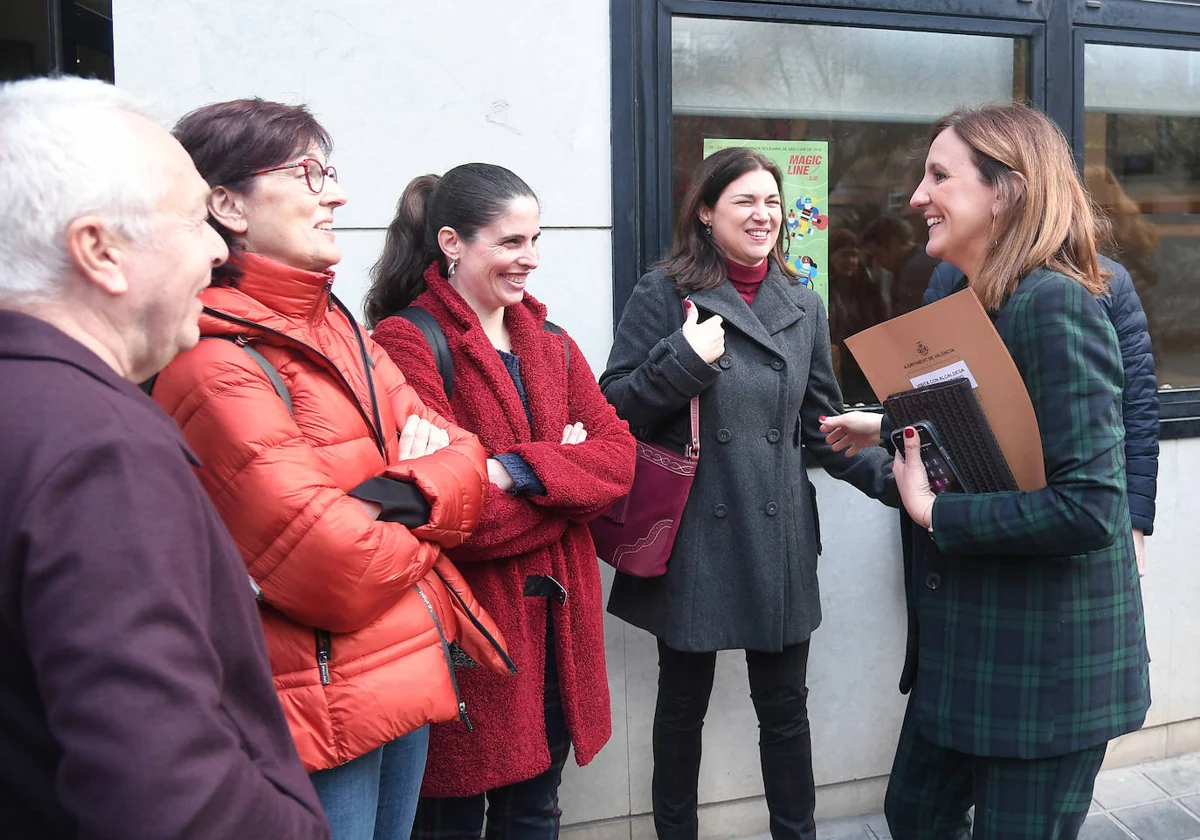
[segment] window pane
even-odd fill
[[[0,4],[0,82],[25,78],[50,72],[50,37],[44,0],[8,0]]]
[[[908,207],[908,199],[921,177],[930,122],[962,104],[1026,98],[1027,46],[1024,40],[966,35],[677,17],[672,26],[673,187],[676,210],[691,173],[703,158],[705,142],[725,138],[774,142],[783,151],[791,144],[804,161],[815,159],[802,141],[824,143],[825,153],[819,175],[828,206],[818,207],[828,225],[809,229],[801,241],[793,234],[791,259],[808,256],[817,263],[815,288],[826,297],[834,348],[834,362],[848,404],[877,402],[843,343],[845,337],[918,306],[936,261],[925,256],[926,229],[921,214]],[[785,216],[810,212],[799,193],[805,182],[785,180]]]
[[[1128,268],[1148,317],[1160,387],[1200,386],[1200,302],[1193,284],[1200,273],[1200,52],[1089,44],[1085,48],[1085,91],[1086,137],[1085,180],[1094,199],[1107,210],[1113,223],[1113,241],[1104,251]]]

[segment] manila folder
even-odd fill
[[[1024,383],[1003,342],[973,290],[969,288],[846,338],[846,343],[881,403],[889,395],[965,375],[971,382],[998,443],[1021,490],[1030,491],[1046,487],[1040,436],[1036,416]]]

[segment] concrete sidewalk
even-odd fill
[[[1200,752],[1159,761],[1102,771],[1097,778],[1091,811],[1079,838],[1085,840],[1200,840]],[[876,815],[819,823],[818,840],[892,840],[883,815]]]

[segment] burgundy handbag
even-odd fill
[[[665,575],[668,560],[694,478],[699,451],[699,397],[693,397],[690,403],[691,437],[683,456],[654,444],[636,440],[637,457],[634,480],[630,492],[616,502],[605,512],[589,523],[598,556],[621,572],[636,577],[651,578]]]

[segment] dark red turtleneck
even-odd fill
[[[748,305],[752,303],[755,298],[768,270],[768,260],[764,259],[758,266],[749,267],[727,260],[727,269],[730,280],[735,289]]]

